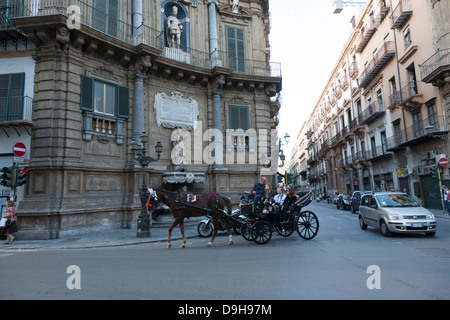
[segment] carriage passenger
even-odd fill
[[[287,214],[286,214],[290,207],[297,201],[297,197],[295,193],[293,188],[289,188],[285,199],[281,208],[280,212],[282,216],[285,220],[287,218]]]
[[[277,189],[277,193],[274,197],[275,210],[277,214],[279,213],[284,201],[286,197],[286,196],[281,188],[279,188]]]

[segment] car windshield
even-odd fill
[[[409,196],[405,194],[388,194],[386,195],[377,195],[376,197],[381,207],[418,207],[419,205],[416,201]]]

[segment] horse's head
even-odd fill
[[[158,203],[158,196],[156,191],[151,188],[148,188],[149,196],[147,203],[147,206],[150,205],[154,207],[156,207]]]

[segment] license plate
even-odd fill
[[[419,228],[425,226],[421,223],[413,223],[412,222],[411,227],[415,228]]]

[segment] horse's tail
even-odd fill
[[[231,215],[232,213],[232,205],[231,200],[227,197],[222,196],[222,197],[224,200],[227,206],[228,215]]]

